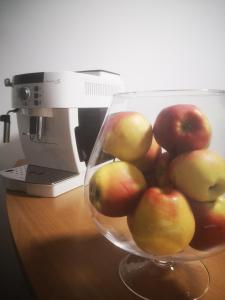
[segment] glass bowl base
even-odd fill
[[[122,281],[129,290],[142,299],[151,300],[158,300],[165,299],[169,300],[180,299],[200,299],[209,289],[210,278],[209,273],[205,265],[200,261],[196,261],[181,263],[174,262],[172,263],[148,259],[130,254],[121,261],[119,267],[119,274]]]

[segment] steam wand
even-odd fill
[[[19,108],[15,108],[17,109],[10,110],[4,115],[0,115],[0,121],[4,122],[3,133],[3,143],[9,143],[10,141],[10,113],[15,113],[19,111]]]

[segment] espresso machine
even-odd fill
[[[12,88],[12,109],[7,114],[0,117],[0,121],[4,121],[4,141],[9,143],[10,121],[10,113],[16,113],[18,126],[19,136],[24,153],[26,163],[20,166],[1,171],[0,175],[4,178],[6,186],[9,190],[23,191],[30,195],[45,197],[55,197],[83,184],[86,166],[98,133],[103,121],[108,107],[112,99],[113,94],[123,91],[123,84],[119,74],[101,70],[83,71],[45,72],[22,74],[13,76],[12,80],[6,78],[5,85]]]

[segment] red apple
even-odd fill
[[[171,160],[172,162],[172,157],[168,152],[164,152],[160,154],[156,162],[154,170],[155,182],[158,187],[170,187],[171,185],[171,183],[169,177],[169,167]]]
[[[149,188],[143,195],[137,206],[130,215],[128,215],[127,220],[130,231],[137,246],[148,253],[156,255],[171,255],[179,252],[185,249],[189,244],[194,234],[195,228],[195,222],[193,214],[185,197],[179,191],[173,190],[169,190],[165,191],[158,188]]]
[[[158,158],[161,153],[161,148],[153,137],[152,140],[152,142],[147,152],[139,159],[133,162],[133,164],[137,167],[144,173],[152,172],[155,164]]]
[[[184,152],[189,151],[206,148],[209,146],[211,137],[211,127],[207,118],[196,106],[187,104],[179,104],[165,108],[161,111],[157,117],[153,128],[153,132],[156,140],[161,146],[169,152],[175,154],[179,154]]]
[[[149,121],[141,114],[137,112],[119,112],[109,116],[107,121],[105,124],[104,132],[105,134],[103,144],[103,151],[125,161],[134,161],[138,159],[144,155],[148,150],[151,144],[152,140],[152,127]]]
[[[216,201],[212,202],[199,202],[192,200],[190,204],[195,217],[196,224],[196,228],[195,233],[190,245],[194,248],[200,250],[208,250],[213,247],[218,246],[223,244],[225,246],[225,196],[219,196]]]
[[[104,165],[97,170],[92,177],[89,184],[89,190],[90,200],[94,207],[101,213],[108,216],[115,217],[119,217],[124,216],[131,212],[134,208],[143,192],[146,188],[146,182],[144,177],[140,170],[133,165],[126,162],[118,161],[116,162],[112,162]]]

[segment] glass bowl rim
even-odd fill
[[[225,90],[219,89],[211,89],[204,88],[200,89],[160,89],[133,91],[121,92],[113,94],[113,98],[117,98],[136,97],[152,97],[161,96],[159,97],[166,96],[203,96],[201,95],[210,96],[218,96],[225,95]]]

